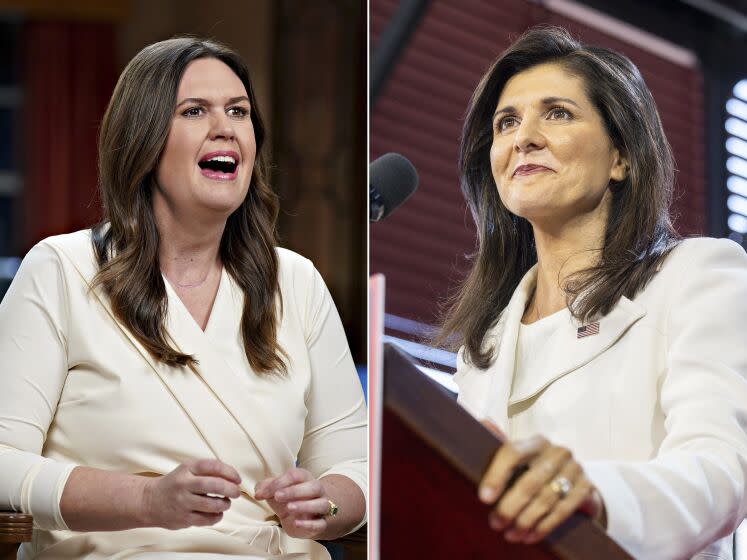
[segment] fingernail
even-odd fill
[[[504,535],[505,540],[509,541],[510,542],[514,542],[518,540],[519,533],[515,530],[512,529],[505,532]]]
[[[287,505],[287,509],[291,511],[295,511],[297,508],[297,504],[295,503],[291,503]]]
[[[504,527],[503,523],[502,523],[498,517],[492,516],[491,515],[489,522],[490,526],[493,530],[498,531],[502,530]]]
[[[495,492],[492,488],[487,486],[484,486],[479,489],[479,499],[484,503],[491,503],[495,500],[496,496]]]
[[[282,491],[279,491],[275,493],[275,499],[277,500],[281,500],[285,498],[286,496],[286,492]]]

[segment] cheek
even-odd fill
[[[490,160],[491,172],[497,189],[502,198],[502,189],[508,166],[510,162],[511,152],[511,145],[504,143],[494,141],[491,146],[490,153]]]
[[[241,151],[244,158],[244,161],[250,163],[249,168],[253,167],[254,160],[256,156],[257,147],[253,129],[250,125],[248,132],[242,134]]]
[[[501,144],[494,141],[491,146],[489,154],[492,174],[498,184],[500,176],[505,168],[506,160],[506,150]]]
[[[585,185],[593,187],[604,188],[608,183],[611,166],[611,159],[609,143],[606,137],[598,130],[584,131],[585,133],[567,137],[557,144],[560,155],[563,160],[569,163],[569,167],[573,174],[579,177],[579,181]]]
[[[193,162],[197,154],[198,146],[192,139],[190,131],[185,130],[181,127],[174,125],[170,130],[161,159],[161,166],[170,173],[181,174],[189,170],[188,166]]]
[[[594,192],[602,191],[606,190],[609,182],[610,176],[609,155],[599,150],[593,150],[585,154],[586,157],[578,164],[577,174],[581,176],[585,185]]]

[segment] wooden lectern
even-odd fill
[[[386,344],[384,350],[383,427],[381,450],[380,521],[379,556],[380,560],[403,559],[468,559],[583,560],[632,560],[597,524],[578,512],[542,542],[531,546],[506,542],[501,534],[490,529],[488,523],[489,508],[477,500],[477,485],[501,442],[458,404],[447,390],[420,372],[404,353],[391,344]]]

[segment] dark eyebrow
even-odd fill
[[[186,103],[197,103],[209,106],[210,102],[203,98],[186,98],[177,104],[177,108]],[[240,101],[245,101],[249,102],[248,96],[240,96],[238,97],[233,97],[228,100],[227,104],[232,104],[236,103]]]
[[[576,102],[569,98],[561,97],[556,97],[547,97],[542,99],[541,102],[544,106],[552,105],[561,102],[565,102],[575,106],[580,109],[580,106]],[[516,112],[515,107],[511,106],[506,106],[495,111],[493,118],[494,120],[499,114],[506,113],[511,113]]]

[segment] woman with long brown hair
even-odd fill
[[[321,277],[307,258],[276,247],[277,198],[267,183],[263,147],[266,136],[246,66],[233,51],[213,41],[181,37],[147,46],[129,63],[118,82],[101,126],[99,142],[100,184],[105,219],[93,229],[45,239],[29,252],[0,308],[0,448],[0,508],[33,513],[36,527],[33,543],[22,545],[20,558],[185,557],[192,551],[206,557],[274,558],[298,551],[305,558],[327,558],[326,550],[312,539],[333,539],[364,523],[366,478],[365,403],[337,312]]]
[[[651,94],[631,60],[611,50],[583,45],[560,28],[539,28],[528,31],[497,59],[474,91],[464,125],[459,164],[464,194],[477,226],[478,248],[472,269],[447,312],[440,341],[455,336],[459,349],[456,377],[460,403],[506,438],[480,483],[479,498],[493,506],[488,522],[509,540],[531,544],[541,540],[579,508],[593,516],[618,543],[638,558],[732,558],[732,533],[747,512],[747,255],[735,242],[705,238],[680,239],[671,225],[669,210],[674,180],[674,162]],[[505,488],[512,473],[519,467],[528,467],[513,486]]]

